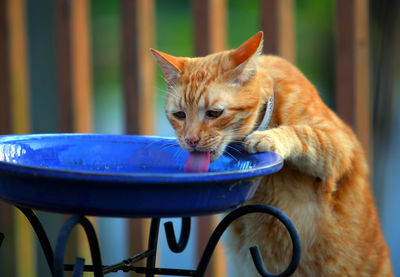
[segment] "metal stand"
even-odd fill
[[[125,271],[134,271],[147,277],[154,277],[154,275],[162,275],[191,276],[200,277],[204,276],[205,272],[216,246],[224,232],[235,219],[250,213],[264,213],[275,217],[282,222],[288,231],[292,241],[293,247],[292,259],[286,270],[279,274],[271,274],[266,268],[264,264],[259,250],[257,246],[250,247],[250,250],[255,266],[260,275],[264,277],[279,277],[290,276],[296,269],[300,261],[301,249],[300,239],[297,231],[295,227],[288,217],[281,211],[273,207],[265,205],[247,205],[236,209],[228,214],[218,225],[212,234],[200,260],[195,270],[156,268],[155,266],[157,250],[157,244],[160,226],[160,218],[153,218],[151,222],[148,245],[148,249],[141,253],[116,264],[107,266],[102,265],[100,249],[95,231],[91,223],[83,216],[73,216],[64,223],[59,234],[54,253],[44,229],[34,212],[30,209],[18,207],[28,219],[35,231],[45,255],[48,265],[53,277],[64,277],[64,271],[73,271],[73,277],[81,277],[85,271],[93,272],[95,277],[101,277],[110,272]],[[93,262],[93,265],[84,265],[84,259],[77,257],[74,264],[64,264],[64,258],[67,241],[71,230],[77,225],[81,225],[86,233]],[[164,224],[168,244],[170,249],[175,253],[180,253],[185,249],[189,238],[191,223],[191,217],[183,217],[181,230],[179,239],[177,241],[172,223],[168,222]],[[147,260],[146,267],[140,267],[134,266],[137,262],[146,258]],[[5,235],[0,233],[0,247]]]

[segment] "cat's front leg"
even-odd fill
[[[244,147],[250,153],[272,151],[280,155],[284,160],[289,161],[303,171],[310,175],[324,179],[332,178],[336,180],[339,178],[350,168],[354,153],[354,141],[344,132],[339,132],[333,127],[314,127],[307,125],[295,125],[291,126],[282,126],[262,131],[256,131],[247,136],[244,141]]]
[[[270,151],[279,154],[286,162],[290,162],[304,172],[313,176],[324,179],[329,174],[322,165],[325,163],[318,163],[316,160],[318,146],[313,144],[308,141],[310,138],[309,134],[312,132],[308,126],[283,126],[262,131],[256,131],[247,136],[244,141],[244,146],[247,152],[252,153],[268,152]]]

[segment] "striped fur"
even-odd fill
[[[294,222],[300,233],[303,251],[299,267],[293,276],[393,276],[388,249],[384,240],[370,188],[367,162],[360,144],[351,129],[342,121],[323,103],[314,87],[296,67],[279,57],[260,55],[262,44],[262,33],[259,32],[238,48],[199,58],[179,58],[154,50],[153,53],[164,71],[169,90],[165,103],[165,110],[168,118],[175,130],[181,146],[186,150],[210,151],[212,160],[218,159],[230,141],[242,141],[248,153],[275,151],[285,159],[285,165],[280,172],[264,177],[255,195],[249,202],[272,205],[284,211]],[[285,269],[291,256],[291,245],[287,233],[278,222],[267,216],[249,215],[235,221],[228,240],[228,247],[233,258],[237,259],[237,276],[246,277],[259,276],[252,263],[248,248],[258,244],[269,271],[278,273]],[[275,97],[275,107],[268,129],[263,131],[254,131],[262,118],[265,109],[264,104],[272,92]],[[206,116],[209,110],[224,111],[216,118]],[[198,139],[198,144],[194,147],[187,143],[187,138]],[[184,112],[186,118],[176,118],[176,112]]]

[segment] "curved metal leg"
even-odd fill
[[[152,218],[151,222],[148,245],[148,250],[154,250],[154,254],[148,257],[147,260],[146,267],[149,268],[154,268],[155,266],[156,258],[158,238],[159,232],[160,218]],[[154,277],[154,274],[150,273],[146,273],[146,277]]]
[[[180,253],[186,248],[189,238],[191,226],[191,218],[189,217],[183,217],[182,220],[181,230],[179,240],[179,242],[177,242],[172,222],[167,222],[164,224],[168,245],[171,251],[175,253]]]
[[[38,238],[47,261],[52,276],[54,276],[54,259],[53,250],[47,235],[42,225],[39,220],[35,214],[31,209],[16,206],[23,213],[30,223],[36,234]]]
[[[229,213],[218,225],[212,234],[208,243],[204,251],[196,270],[167,269],[155,268],[156,254],[160,222],[160,218],[153,218],[151,224],[148,246],[148,250],[134,257],[129,261],[125,261],[122,268],[118,263],[114,270],[114,266],[110,266],[110,271],[105,266],[105,272],[110,272],[120,270],[133,270],[139,273],[146,274],[146,277],[152,277],[156,274],[167,275],[192,276],[203,277],[217,243],[228,226],[236,219],[244,215],[251,213],[264,213],[272,215],[282,222],[288,231],[292,241],[293,247],[292,259],[286,270],[279,274],[273,275],[266,269],[258,247],[254,246],[250,248],[251,255],[257,270],[263,277],[279,277],[290,276],[296,269],[300,261],[301,249],[300,239],[297,231],[295,227],[288,217],[282,212],[276,208],[264,205],[248,205],[239,208]],[[18,207],[24,214],[30,222],[36,233],[46,257],[52,276],[60,277],[64,276],[64,258],[67,240],[71,231],[75,225],[81,225],[85,230],[89,244],[93,262],[93,266],[85,266],[83,258],[77,258],[73,268],[75,277],[81,276],[86,267],[90,267],[89,271],[93,271],[95,277],[101,277],[104,275],[99,246],[95,231],[89,220],[82,216],[74,216],[65,222],[59,234],[54,255],[47,236],[40,222],[32,210],[24,208]],[[182,252],[186,246],[189,237],[190,229],[190,218],[185,216],[182,220],[182,227],[181,234],[177,243],[172,223],[168,221],[165,225],[168,243],[172,251],[177,252]],[[133,265],[134,261],[139,260],[147,256],[147,263],[145,268],[135,267]],[[0,232],[0,246],[5,236]]]
[[[83,228],[87,236],[88,240],[93,263],[93,271],[95,277],[103,277],[102,264],[99,246],[95,231],[93,226],[88,219],[82,216],[73,216],[66,221],[62,227],[58,237],[55,250],[54,263],[54,275],[57,277],[64,277],[64,259],[66,246],[68,238],[74,226],[80,224]],[[83,261],[79,260],[78,259],[78,264],[75,265],[79,268],[79,264]]]
[[[244,215],[251,213],[264,213],[269,214],[279,219],[284,225],[288,231],[292,240],[293,248],[292,259],[287,269],[282,273],[275,275],[269,273],[263,263],[258,247],[255,246],[250,248],[251,254],[256,267],[259,273],[264,277],[281,277],[290,276],[296,269],[299,263],[301,254],[301,245],[299,236],[297,230],[294,225],[284,213],[273,207],[265,205],[247,205],[237,209],[228,214],[218,225],[214,231],[204,251],[196,271],[196,276],[203,277],[213,252],[220,238],[229,225],[236,219]]]

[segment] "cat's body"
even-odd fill
[[[177,134],[179,142],[186,151],[210,151],[212,160],[217,159],[230,141],[242,140],[248,152],[276,151],[286,161],[281,171],[264,177],[250,203],[271,205],[281,210],[290,217],[298,229],[302,243],[301,263],[293,276],[392,276],[389,252],[380,229],[379,220],[370,189],[367,163],[360,144],[351,130],[322,102],[316,90],[298,69],[279,57],[258,55],[262,45],[262,33],[258,33],[237,49],[196,59],[176,58],[154,50],[155,55],[163,69],[170,91],[166,101],[166,113]],[[258,245],[266,265],[271,272],[278,273],[285,269],[291,257],[291,241],[281,224],[270,217],[251,214],[240,218],[233,223],[228,245],[236,266],[237,277],[258,277],[249,253],[249,246]],[[275,101],[274,110],[267,130],[255,131],[263,116],[266,101],[273,93]]]
[[[264,177],[255,195],[249,202],[268,204],[284,211],[292,220],[298,229],[302,242],[302,255],[300,264],[294,276],[392,276],[388,250],[380,230],[380,225],[368,181],[368,169],[362,148],[351,130],[332,112],[322,103],[315,89],[295,67],[281,58],[269,56],[261,56],[260,68],[274,80],[275,107],[269,127],[269,131],[252,133],[245,141],[252,145],[260,141],[268,139],[266,147],[283,155],[286,159],[283,169],[278,173]],[[263,245],[261,251],[267,267],[274,273],[282,272],[286,268],[291,257],[291,245],[287,234],[280,223],[266,216],[249,215],[254,218],[241,217],[234,225],[229,245],[233,247],[233,253],[241,253],[237,260],[247,256],[247,266],[240,265],[236,271],[244,270],[236,276],[258,276],[253,269],[253,273],[249,275],[249,268],[253,268],[252,261],[247,252],[251,245]]]

